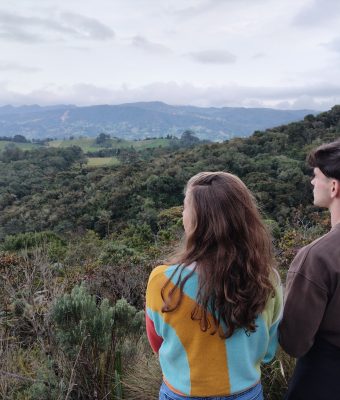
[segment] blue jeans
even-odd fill
[[[159,396],[159,400],[263,400],[263,396],[262,385],[259,383],[253,387],[245,391],[236,394],[223,397],[192,397],[182,396],[171,391],[163,381],[160,391]]]

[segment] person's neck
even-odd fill
[[[338,205],[334,205],[334,207],[330,207],[331,221],[331,226],[333,227],[339,223],[340,223],[340,204],[336,204]]]

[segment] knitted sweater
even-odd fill
[[[275,297],[269,299],[264,311],[256,319],[256,332],[250,334],[243,329],[237,329],[229,339],[221,339],[218,333],[211,335],[212,329],[205,332],[201,331],[199,322],[191,320],[191,312],[195,306],[198,287],[198,276],[196,272],[189,278],[184,287],[184,294],[180,306],[174,311],[165,313],[161,311],[163,304],[161,296],[161,289],[175,269],[177,265],[163,265],[154,269],[150,276],[146,296],[146,324],[149,341],[154,351],[158,353],[164,381],[174,392],[187,396],[201,397],[218,396],[226,396],[243,391],[255,385],[261,378],[260,366],[261,362],[269,362],[274,356],[278,345],[277,330],[282,310],[282,293],[281,284],[276,287]],[[167,287],[167,293],[175,284],[179,275],[178,270]],[[188,266],[182,273],[182,279],[192,271]],[[212,323],[212,318],[210,314],[209,318]]]

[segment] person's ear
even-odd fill
[[[335,179],[333,181],[332,179],[331,194],[331,198],[334,198],[339,197],[340,199],[340,181],[339,181]]]

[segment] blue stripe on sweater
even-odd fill
[[[266,345],[267,341],[263,339],[268,336],[268,329],[262,317],[261,316],[256,319],[257,330],[254,333],[246,334],[244,329],[238,329],[231,337],[226,340],[226,347],[227,351],[228,365],[232,366],[229,370],[229,375],[232,393],[244,390],[245,387],[249,387],[259,380],[261,375],[260,368],[260,362],[263,356],[266,352]]]
[[[157,334],[165,339],[162,344],[159,350],[159,358],[163,374],[170,385],[174,387],[182,393],[190,393],[191,389],[190,384],[190,371],[189,364],[185,349],[182,344],[173,328],[165,322],[160,314],[149,309],[147,309],[147,314],[154,323],[154,326]]]

